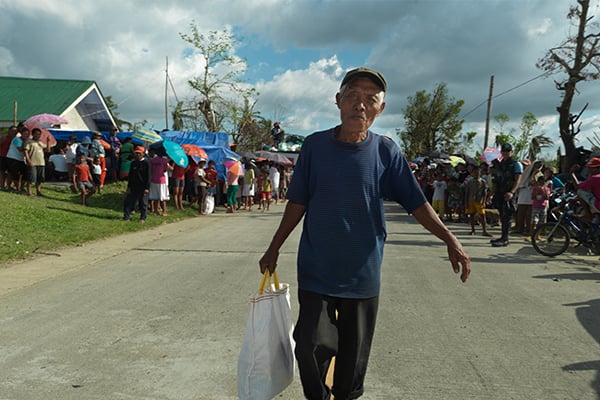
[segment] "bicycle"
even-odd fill
[[[552,209],[551,213],[555,221],[541,224],[534,231],[532,237],[532,244],[535,250],[539,253],[546,256],[553,257],[561,254],[567,250],[572,239],[578,242],[577,246],[582,245],[586,247],[594,254],[600,254],[600,239],[599,234],[600,223],[592,222],[580,217],[578,214],[583,206],[576,194],[570,193],[566,193],[556,200],[557,206]]]

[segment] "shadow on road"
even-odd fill
[[[575,311],[577,317],[579,321],[586,330],[596,341],[600,346],[600,299],[595,299],[585,302],[565,304],[563,306],[572,307],[577,307]],[[589,384],[596,393],[600,400],[600,360],[590,360],[564,366],[561,368],[566,371],[596,371],[596,378]]]

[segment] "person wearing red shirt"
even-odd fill
[[[81,198],[81,204],[85,206],[87,205],[87,201],[95,192],[91,171],[90,171],[85,154],[79,154],[79,162],[75,165],[75,169],[76,187],[80,190]]]
[[[173,193],[173,197],[175,205],[175,210],[183,210],[183,192],[185,185],[185,180],[186,168],[173,163],[173,169],[171,177],[172,183]]]

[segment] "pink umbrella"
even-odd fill
[[[54,125],[61,125],[68,124],[68,120],[60,116],[53,114],[38,114],[28,118],[24,123],[25,125],[30,126],[35,126],[50,127]]]
[[[50,148],[56,146],[57,142],[55,138],[47,129],[37,126],[31,126],[27,125],[27,129],[28,127],[31,134],[34,128],[36,128],[40,129],[41,133],[40,141],[45,144],[48,144]]]
[[[501,160],[502,158],[501,152],[497,149],[489,147],[487,147],[484,151],[481,157],[483,161],[484,161],[488,164],[492,162],[493,160],[497,159]]]

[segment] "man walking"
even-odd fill
[[[470,259],[461,244],[440,220],[426,200],[398,146],[389,138],[375,134],[368,129],[385,108],[384,98],[387,85],[382,73],[362,66],[347,73],[335,98],[342,123],[334,128],[312,134],[305,140],[287,192],[287,204],[280,224],[268,248],[259,262],[260,272],[275,271],[280,248],[300,220],[305,217],[298,253],[299,316],[294,333],[295,351],[305,396],[313,400],[328,400],[333,393],[336,400],[356,399],[364,393],[363,385],[374,332],[380,286],[380,271],[386,234],[383,198],[398,202],[428,230],[445,242],[453,269],[465,283],[470,275]],[[337,359],[332,389],[325,384],[326,373],[333,355]]]

